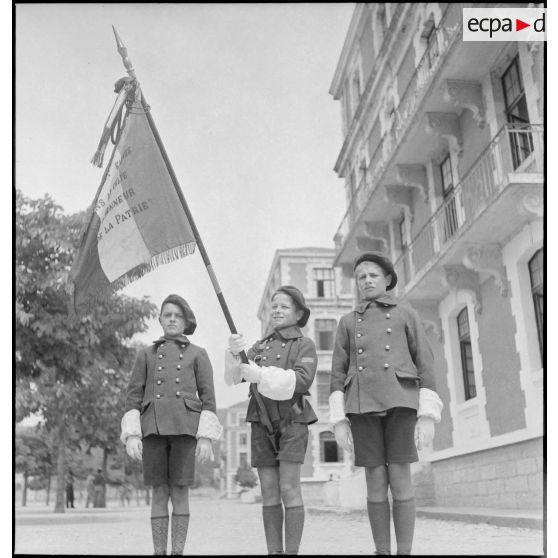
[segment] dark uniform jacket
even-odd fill
[[[262,399],[266,406],[270,418],[275,427],[288,421],[311,424],[317,421],[317,417],[310,404],[306,401],[304,396],[310,395],[308,391],[315,377],[317,366],[317,355],[314,343],[311,339],[304,337],[298,326],[291,326],[274,331],[260,342],[253,345],[247,352],[247,357],[261,366],[273,366],[294,371],[296,376],[296,383],[293,397],[289,400],[283,401],[272,400],[262,395]],[[248,406],[246,421],[251,422],[260,422],[257,403],[252,396]]]
[[[345,392],[345,414],[381,412],[394,407],[407,407],[418,409],[418,388],[427,388],[435,391],[434,368],[434,357],[418,315],[414,309],[398,303],[388,293],[374,301],[364,301],[354,311],[342,316],[338,326],[332,360],[331,392],[339,390]]]
[[[136,359],[127,392],[126,412],[133,409],[140,410],[141,427],[143,437],[153,434],[168,435],[196,435],[201,411],[206,410],[216,413],[216,406],[213,381],[213,371],[206,350],[191,343],[185,335],[175,340],[160,338],[149,347],[140,351]]]

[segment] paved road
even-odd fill
[[[16,508],[15,552],[29,554],[118,554],[148,555],[153,553],[149,521],[149,510],[146,506],[128,508],[80,509],[69,510],[63,514],[56,514],[42,506],[35,505],[27,508]],[[254,555],[266,553],[261,515],[261,504],[248,504],[225,500],[192,500],[190,528],[184,554],[211,555]],[[544,531],[418,518],[413,553],[432,555],[542,555]],[[362,513],[318,513],[308,510],[300,553],[317,555],[372,554],[373,548],[371,535],[367,519]]]

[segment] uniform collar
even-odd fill
[[[157,346],[162,344],[168,341],[169,342],[173,341],[178,344],[186,344],[190,343],[190,342],[186,335],[180,335],[179,337],[173,338],[168,338],[164,336],[163,336],[152,342]]]
[[[389,306],[396,306],[397,302],[394,296],[390,293],[385,293],[387,294],[381,296],[374,300],[369,301],[365,301],[356,306],[355,311],[362,314],[370,306],[375,303],[377,305],[384,306],[388,305]]]
[[[293,326],[288,326],[284,328],[278,329],[274,329],[269,333],[268,333],[264,339],[266,339],[276,334],[285,340],[293,339],[303,337],[303,335],[300,329],[297,325],[291,325]]]

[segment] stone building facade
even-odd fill
[[[463,42],[462,37],[462,8],[472,4],[442,3],[357,3],[329,92],[341,107],[343,142],[334,169],[345,184],[347,209],[335,235],[335,264],[350,278],[354,256],[365,250],[381,250],[391,255],[399,278],[396,294],[413,305],[422,317],[437,358],[437,388],[445,405],[431,453],[420,457],[430,464],[427,475],[430,500],[437,505],[541,508],[543,500],[543,417],[544,291],[543,212],[544,150],[543,133],[544,87],[543,44],[539,42]]]

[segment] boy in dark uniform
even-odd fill
[[[442,403],[435,390],[433,355],[418,315],[412,308],[398,303],[388,292],[396,286],[397,276],[389,259],[381,253],[363,253],[354,263],[355,278],[360,296],[360,303],[355,310],[343,316],[338,326],[333,354],[330,396],[330,421],[338,443],[345,451],[354,452],[355,465],[365,467],[368,513],[377,554],[390,554],[390,506],[387,495],[389,486],[393,500],[393,516],[398,554],[410,554],[414,532],[415,516],[414,492],[411,479],[410,464],[418,460],[417,450],[430,445],[434,434],[434,423],[439,422]]]
[[[123,418],[121,438],[131,458],[143,461],[144,484],[153,486],[151,513],[151,525],[155,554],[166,555],[169,522],[168,503],[170,498],[173,509],[171,527],[172,554],[182,555],[189,523],[189,509],[188,490],[194,480],[195,456],[201,463],[213,457],[211,441],[219,439],[222,429],[216,414],[212,367],[205,349],[192,344],[186,336],[193,333],[197,324],[193,313],[186,301],[178,295],[169,295],[163,302],[159,319],[164,335],[149,347],[140,351],[137,357],[127,391],[126,412]]]
[[[228,384],[244,381],[256,383],[276,433],[276,454],[264,426],[255,398],[251,397],[247,412],[247,421],[251,423],[251,465],[257,468],[262,494],[264,530],[269,554],[283,554],[283,522],[286,554],[297,554],[302,536],[304,520],[304,509],[300,484],[301,466],[304,461],[308,440],[308,425],[317,421],[317,417],[309,404],[305,400],[315,375],[317,366],[317,356],[314,342],[303,335],[300,328],[307,324],[310,313],[302,293],[294,286],[286,285],[278,288],[271,298],[271,324],[274,328],[261,341],[254,344],[247,352],[249,364],[241,364],[238,354],[247,347],[241,335],[230,335],[225,368],[225,378]]]

